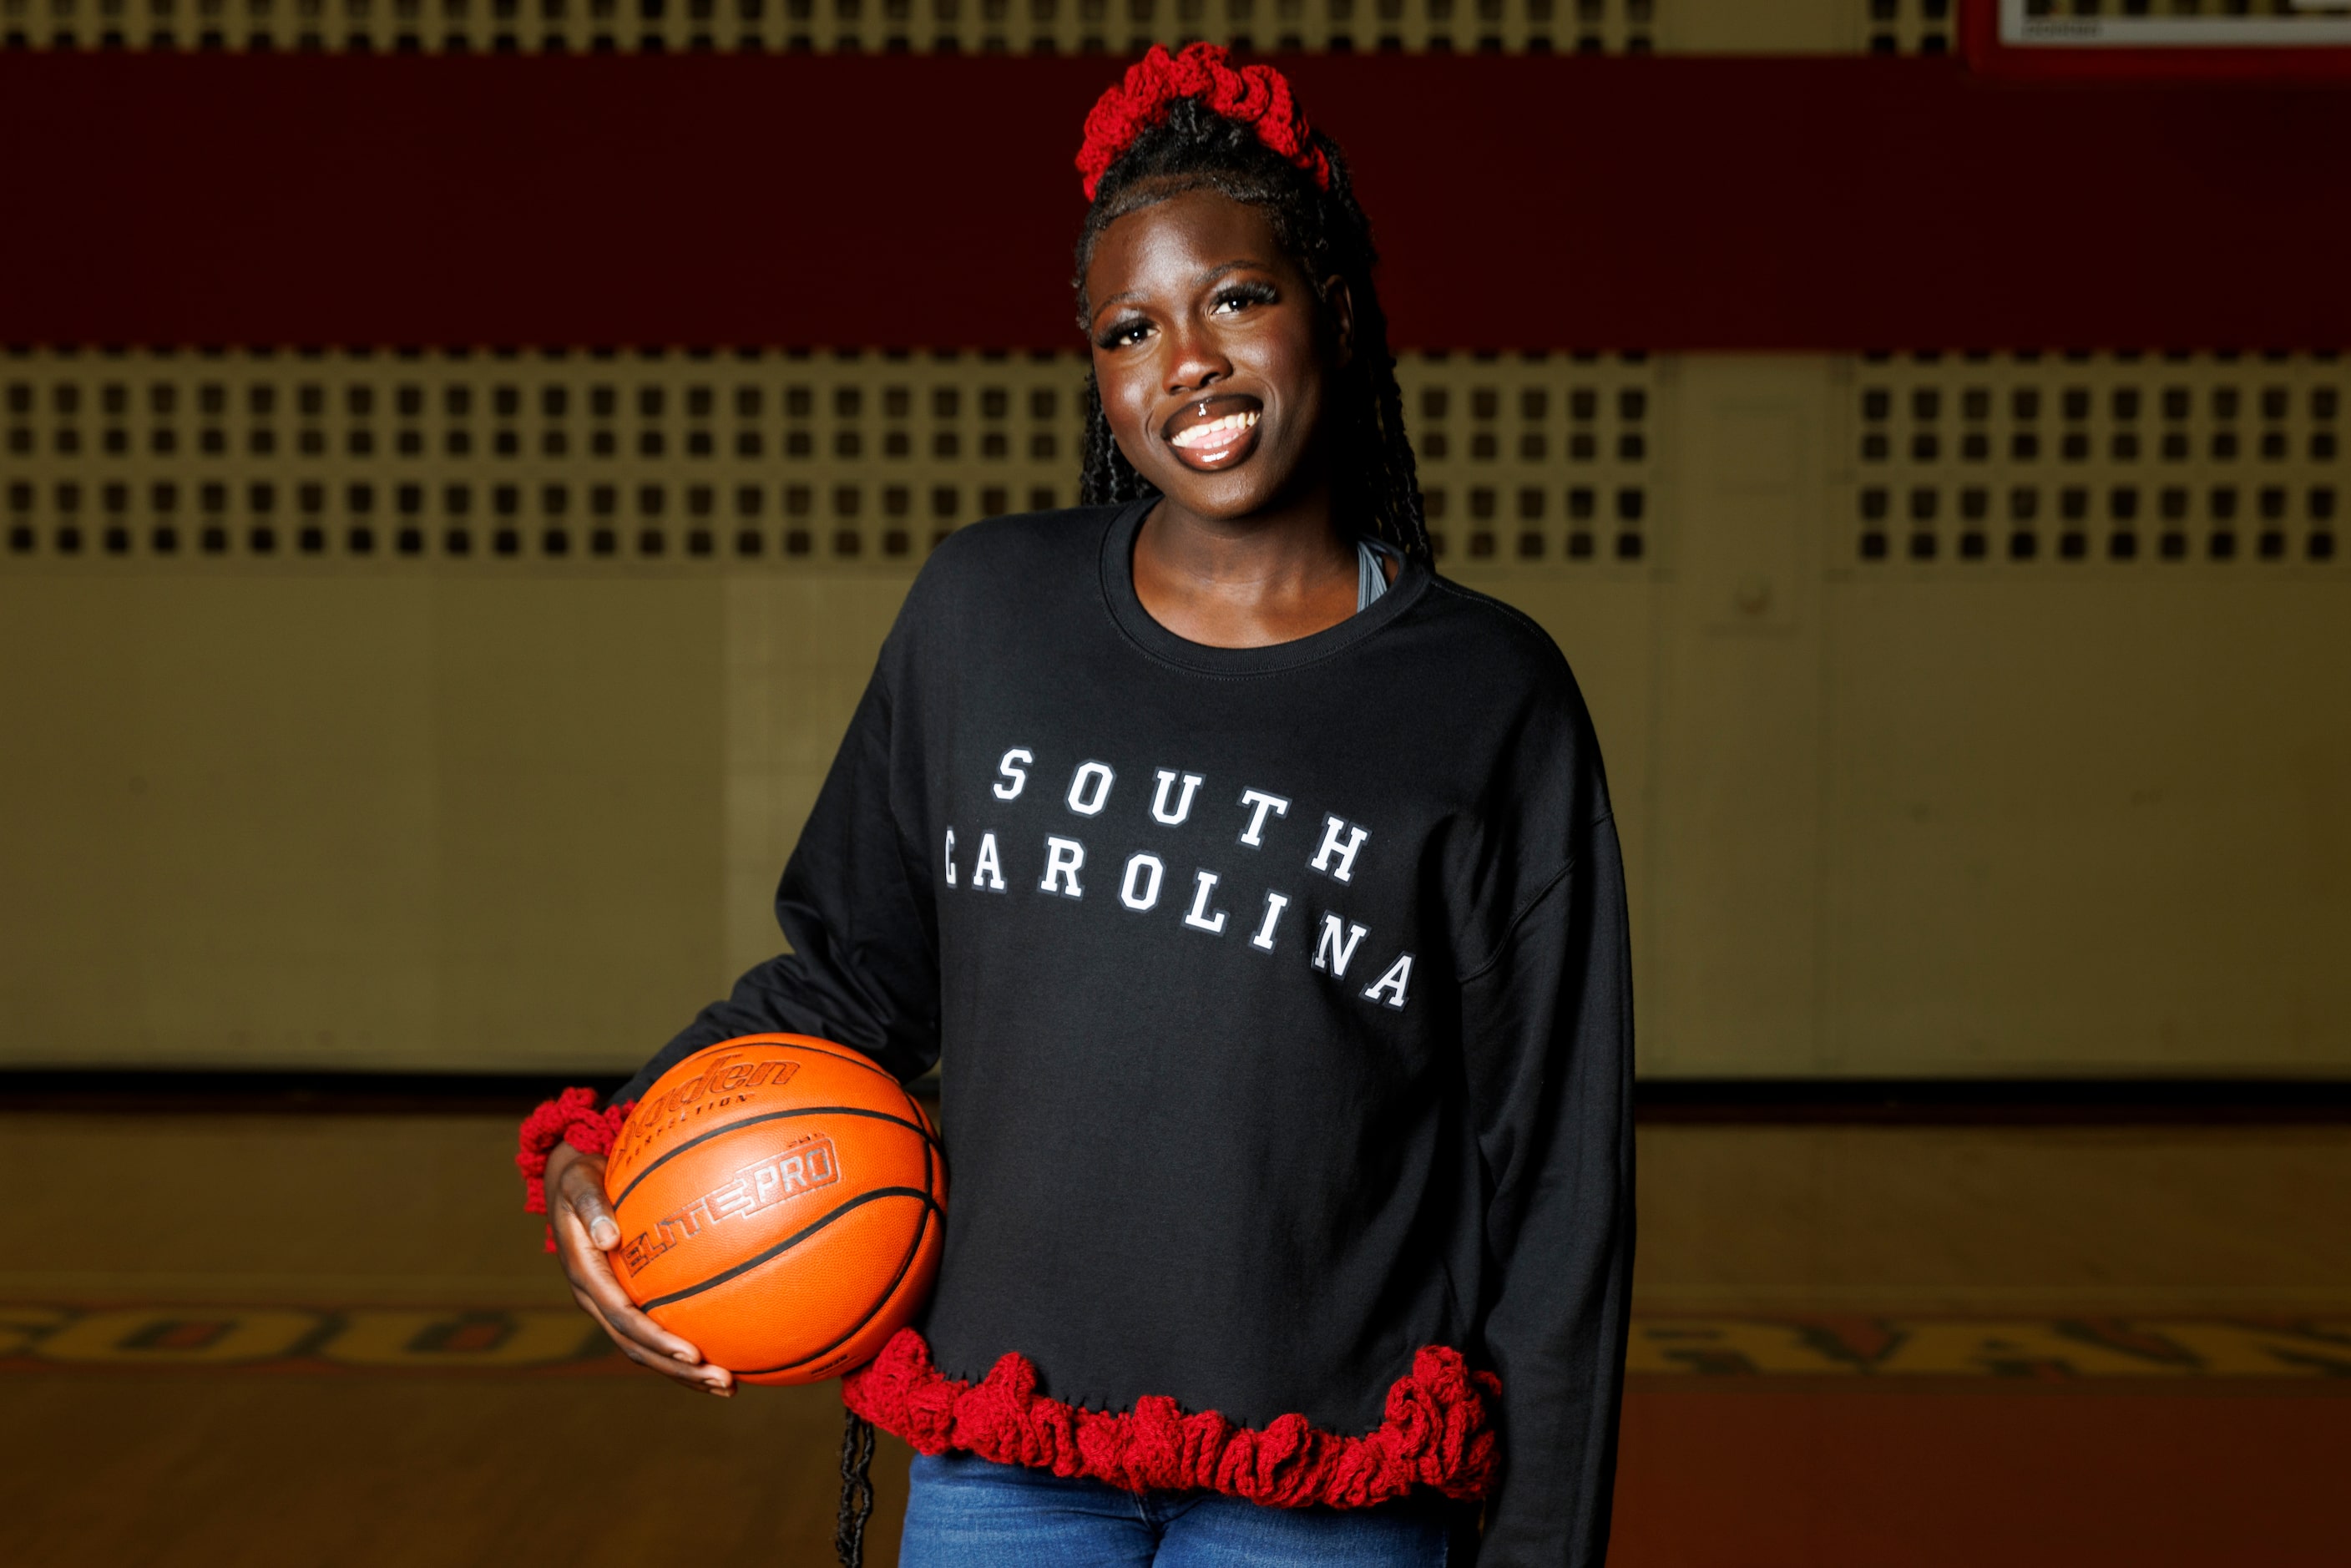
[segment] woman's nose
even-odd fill
[[[1171,331],[1166,368],[1166,390],[1171,392],[1189,392],[1230,376],[1232,367],[1211,332],[1197,325],[1187,325]]]

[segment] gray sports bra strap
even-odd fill
[[[1358,612],[1367,608],[1388,591],[1391,585],[1384,566],[1383,558],[1395,553],[1391,547],[1366,539],[1358,538],[1359,568]]]

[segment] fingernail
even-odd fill
[[[674,1353],[674,1358],[683,1364],[690,1365],[698,1364],[699,1358],[697,1354],[685,1352]]]
[[[601,1249],[610,1249],[618,1245],[621,1239],[617,1225],[608,1218],[600,1217],[591,1223],[590,1233],[594,1244]]]

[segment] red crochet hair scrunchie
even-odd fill
[[[543,1215],[548,1212],[544,1181],[549,1155],[558,1143],[566,1143],[586,1154],[608,1155],[635,1102],[620,1103],[601,1111],[594,1108],[595,1091],[574,1086],[536,1107],[520,1124],[516,1164],[522,1175],[526,1191],[525,1212]],[[551,1253],[557,1249],[550,1223],[546,1233],[545,1250]]]
[[[1154,44],[1141,61],[1129,68],[1121,83],[1104,91],[1086,118],[1084,141],[1075,160],[1088,200],[1092,200],[1106,172],[1144,130],[1165,120],[1169,102],[1179,98],[1196,99],[1223,118],[1251,126],[1260,142],[1310,174],[1322,189],[1329,189],[1331,172],[1327,157],[1313,141],[1311,130],[1294,100],[1290,83],[1277,69],[1259,63],[1234,68],[1224,46],[1196,41],[1171,57],[1164,45]]]

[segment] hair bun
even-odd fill
[[[1123,82],[1104,91],[1086,118],[1084,141],[1075,161],[1088,200],[1092,200],[1105,173],[1144,130],[1164,121],[1174,99],[1195,98],[1226,120],[1250,126],[1261,143],[1310,174],[1321,189],[1330,188],[1330,166],[1296,102],[1289,80],[1270,66],[1257,63],[1234,68],[1224,46],[1196,41],[1171,56],[1163,44],[1155,44],[1125,74]]]

